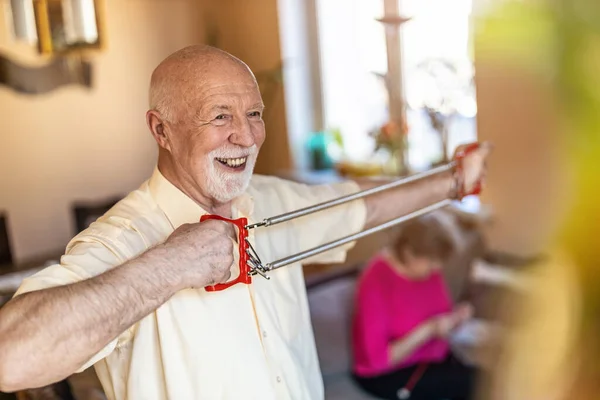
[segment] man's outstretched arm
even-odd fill
[[[449,198],[454,188],[455,179],[451,171],[446,171],[399,187],[366,197],[365,201],[367,209],[366,229],[423,208],[433,203]],[[464,187],[468,193],[478,181],[485,180],[485,162],[491,151],[492,147],[489,143],[483,143],[480,148],[469,154],[463,159],[464,173],[463,179]],[[360,181],[358,184],[362,191],[382,184],[382,182]]]
[[[179,290],[191,287],[202,287],[227,280],[232,262],[232,242],[224,224],[217,221],[209,221],[202,223],[185,225],[176,230],[166,242],[149,250],[138,257],[95,277],[75,283],[31,292],[19,295],[0,309],[0,391],[11,392],[28,388],[41,387],[68,377],[127,329],[164,303]]]

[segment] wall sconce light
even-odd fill
[[[92,49],[102,49],[104,45],[103,25],[104,21],[101,0],[33,0],[38,40],[38,48],[41,54],[63,54]]]
[[[37,37],[35,17],[34,13],[33,0],[10,0],[11,19],[8,20],[12,22],[13,33],[15,40],[22,41],[31,44],[35,44],[37,41]]]
[[[20,93],[29,94],[45,93],[65,85],[76,84],[88,87],[92,86],[92,66],[85,56],[89,50],[99,50],[105,47],[103,23],[104,19],[103,0],[10,0],[9,29],[12,25],[15,40],[38,46],[39,53],[45,56],[49,56],[45,65],[33,67],[12,60],[0,51],[0,85],[4,85]]]

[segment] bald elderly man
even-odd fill
[[[208,213],[231,218],[247,217],[251,222],[358,191],[374,184],[358,184],[352,181],[333,185],[309,186],[252,174],[265,134],[262,99],[254,75],[242,61],[222,51],[206,46],[191,46],[172,54],[155,69],[150,82],[150,108],[146,116],[147,125],[159,147],[158,164],[148,180],[70,242],[61,261],[24,281],[14,299],[0,310],[0,390],[9,391],[44,386],[94,365],[108,399],[323,399],[324,394],[300,263],[271,272],[271,280],[255,279],[251,285],[237,284],[221,292],[208,292],[202,288],[237,277],[236,246],[230,225],[216,221],[199,222],[201,216]],[[283,224],[250,232],[250,240],[265,261],[272,261],[383,222],[452,195],[462,182],[467,190],[483,176],[488,145],[466,157],[464,176],[449,173]],[[348,246],[317,256],[310,262],[342,262]]]

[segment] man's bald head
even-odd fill
[[[207,46],[191,46],[178,51],[167,58],[157,67],[152,75],[150,90],[150,109],[146,114],[146,122],[159,147],[158,168],[164,177],[211,213],[222,212],[230,213],[230,202],[245,191],[249,184],[257,157],[266,135],[263,117],[264,107],[256,79],[246,64],[226,52]]]
[[[149,109],[158,111],[163,119],[172,123],[179,117],[177,110],[185,109],[186,103],[192,100],[197,94],[202,92],[203,85],[217,81],[225,77],[230,78],[241,75],[256,82],[254,76],[248,66],[241,60],[226,52],[216,48],[204,45],[194,45],[182,49],[170,55],[158,65],[152,74],[149,93]]]

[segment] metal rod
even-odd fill
[[[364,231],[344,237],[340,239],[313,248],[266,264],[264,269],[267,271],[279,268],[302,260],[312,256],[316,255],[377,232],[384,230],[401,223],[439,209],[451,204],[453,200],[446,199],[405,215]]]
[[[400,186],[408,184],[413,182],[451,169],[455,167],[457,162],[453,161],[449,163],[421,173],[416,174],[368,189],[328,201],[304,208],[264,219],[260,222],[248,225],[246,228],[251,229],[258,227],[266,227],[287,221],[339,205],[374,194]]]
[[[247,272],[251,276],[255,274],[257,274],[261,276],[267,280],[271,280],[269,276],[265,274],[264,267],[259,263],[258,263],[253,259],[249,259],[248,261],[251,265],[252,266],[251,271]]]

